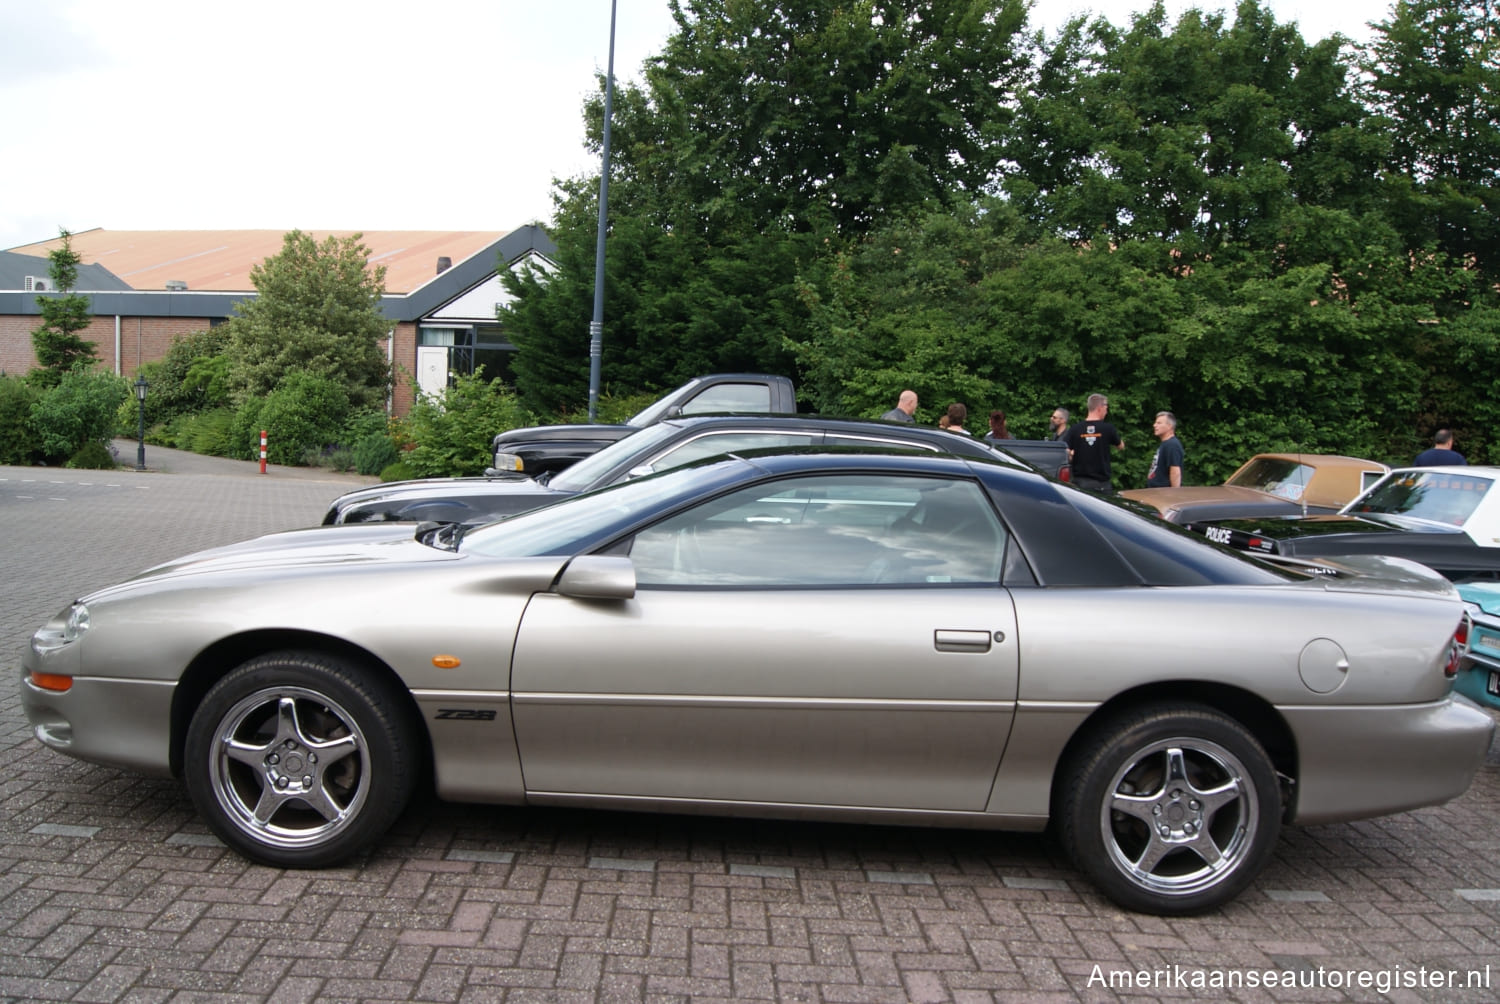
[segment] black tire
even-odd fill
[[[1234,898],[1263,870],[1274,849],[1280,826],[1280,793],[1274,766],[1254,736],[1232,719],[1204,706],[1185,704],[1146,709],[1114,720],[1102,727],[1060,776],[1059,834],[1072,860],[1112,901],[1130,910],[1157,915],[1185,915],[1213,909]]]
[[[193,801],[214,831],[230,846],[252,860],[281,868],[315,868],[333,865],[363,851],[383,835],[403,811],[415,788],[420,756],[415,727],[403,711],[405,701],[382,682],[337,659],[314,653],[280,652],[256,658],[230,672],[212,687],[192,716],[185,743],[185,780]]]

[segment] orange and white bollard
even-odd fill
[[[264,475],[267,470],[267,430],[260,430],[259,472]]]

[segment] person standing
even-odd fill
[[[1454,448],[1452,431],[1448,429],[1439,429],[1434,436],[1434,446],[1418,454],[1413,462],[1415,466],[1467,465],[1466,458]]]
[[[1088,397],[1086,418],[1072,426],[1063,438],[1069,449],[1072,468],[1072,484],[1088,491],[1113,492],[1110,449],[1124,449],[1124,442],[1117,429],[1106,418],[1108,411],[1108,398],[1104,395],[1096,393]]]
[[[1051,416],[1048,429],[1044,438],[1048,441],[1055,441],[1062,440],[1068,432],[1070,414],[1067,409],[1059,407],[1054,410]]]
[[[895,407],[880,416],[882,420],[897,422],[905,424],[914,424],[914,414],[918,406],[918,396],[915,391],[908,389],[902,391]]]
[[[967,410],[964,404],[955,402],[949,405],[945,416],[948,420],[947,429],[951,432],[968,436],[973,435],[963,427],[967,417]]]
[[[1148,472],[1146,482],[1147,487],[1181,487],[1185,451],[1176,435],[1177,421],[1174,414],[1168,411],[1162,411],[1157,414],[1152,430],[1159,443]]]
[[[992,443],[1015,438],[1008,430],[1006,416],[1003,410],[992,410],[989,415],[990,431],[983,437],[984,441]]]

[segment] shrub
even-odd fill
[[[340,434],[339,441],[345,444],[355,444],[367,436],[374,434],[388,435],[396,420],[392,419],[383,408],[361,408],[352,412]]]
[[[309,449],[319,451],[336,440],[349,416],[349,395],[339,382],[308,373],[292,373],[255,408],[256,400],[251,398],[235,415],[234,425],[236,453],[244,449],[248,437],[252,443],[251,455],[258,455],[260,429],[268,432],[267,459],[274,464],[295,465],[304,463]]]
[[[233,433],[235,413],[231,408],[223,407],[193,415],[183,416],[176,420],[177,432],[175,437],[180,446],[193,452],[213,456],[233,456],[235,452]]]
[[[596,420],[603,424],[625,424],[627,420],[655,402],[662,395],[649,392],[625,395],[615,395],[606,391],[600,394],[596,408]],[[588,422],[587,412],[583,411],[575,417],[570,417],[569,421]]]
[[[41,451],[40,441],[31,424],[31,410],[41,396],[41,390],[19,376],[0,376],[0,465],[30,465],[39,458]]]
[[[421,396],[406,419],[415,445],[403,458],[418,477],[479,475],[491,463],[491,441],[498,432],[528,424],[527,415],[516,396],[497,379],[486,383],[479,371],[473,375],[462,376],[437,399]]]
[[[410,480],[417,476],[413,469],[403,461],[399,461],[388,466],[380,471],[379,477],[382,482],[386,482]]]
[[[57,386],[46,392],[31,408],[31,421],[39,436],[41,453],[49,460],[61,460],[72,456],[88,442],[106,443],[114,434],[120,404],[131,394],[128,381],[111,373],[78,367],[64,375]]]
[[[365,475],[376,474],[400,460],[400,451],[391,437],[383,432],[368,434],[357,441],[353,451],[353,467],[359,473]]]
[[[85,444],[68,459],[65,465],[68,469],[107,470],[115,468],[118,464],[112,449],[102,442],[92,441]]]

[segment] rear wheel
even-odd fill
[[[299,868],[330,866],[361,851],[378,839],[403,811],[415,787],[417,751],[414,728],[402,712],[404,701],[381,682],[341,661],[320,654],[285,652],[259,657],[230,672],[208,692],[189,724],[185,753],[186,784],[197,807],[221,839],[249,858],[273,866]]]
[[[1243,726],[1206,706],[1178,705],[1139,712],[1108,724],[1073,762],[1062,780],[1059,824],[1064,844],[1075,863],[1117,904],[1140,912],[1168,915],[1200,912],[1222,905],[1243,890],[1267,864],[1279,831],[1280,797],[1275,771],[1263,748]]]

